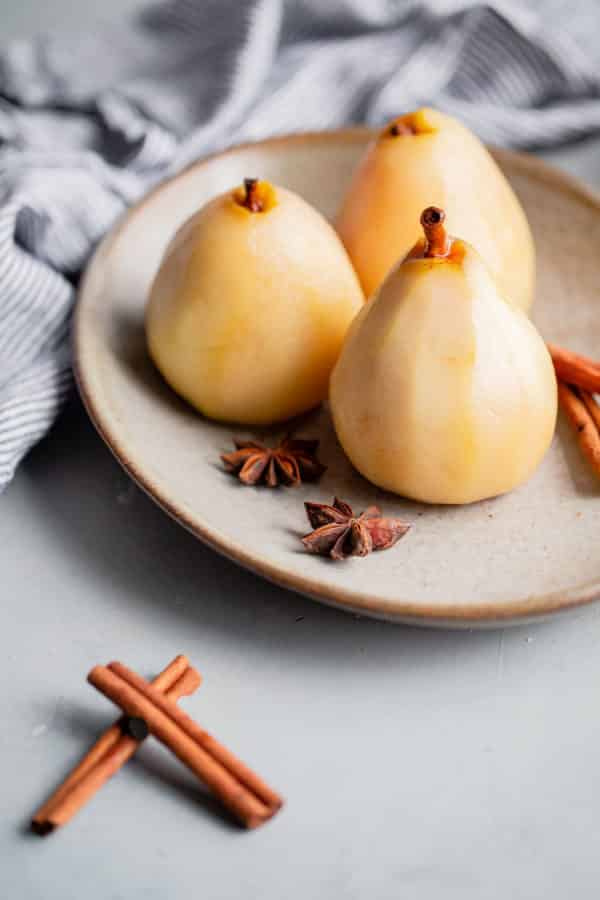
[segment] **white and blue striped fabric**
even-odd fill
[[[396,0],[173,0],[149,7],[130,22],[87,28],[85,35],[56,34],[10,44],[0,56],[0,490],[7,484],[24,454],[50,427],[71,384],[68,331],[78,276],[93,247],[124,209],[155,183],[202,154],[228,144],[293,130],[333,128],[351,122],[380,123],[402,111],[429,103],[460,117],[485,140],[502,145],[543,147],[600,131],[600,8],[596,0],[543,0],[531,5],[508,0],[490,6],[457,0],[419,2]]]

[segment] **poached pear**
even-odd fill
[[[354,173],[337,218],[336,226],[358,274],[367,298],[377,289],[392,266],[409,251],[419,236],[419,215],[424,208],[433,204],[445,209],[449,230],[471,243],[486,261],[503,294],[527,311],[533,300],[535,258],[533,241],[524,211],[505,177],[482,143],[465,127],[452,118],[428,107],[400,117],[386,127],[370,145]]]
[[[347,328],[364,301],[358,278],[335,231],[315,209],[292,192],[255,179],[246,179],[244,185],[214,198],[182,225],[168,246],[152,286],[146,313],[146,339],[151,357],[170,386],[204,415],[218,420],[261,425],[282,421],[318,405],[326,396],[330,372],[338,356]]]
[[[361,474],[380,487],[426,503],[463,504],[502,494],[522,483],[535,471],[551,442],[557,413],[557,387],[552,362],[546,345],[527,316],[506,298],[476,250],[465,241],[448,237],[444,228],[444,211],[431,206],[420,216],[425,236],[391,272],[373,299],[362,309],[350,329],[331,378],[330,403],[336,433],[345,452]]]

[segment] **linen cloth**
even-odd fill
[[[544,0],[526,9],[521,2],[497,2],[494,6],[448,0],[428,3],[393,0],[173,0],[144,8],[132,20],[90,25],[85,33],[58,33],[9,44],[0,57],[0,491],[7,485],[24,453],[49,429],[71,384],[69,326],[78,276],[92,249],[118,216],[150,187],[203,154],[229,144],[295,130],[332,128],[357,121],[377,124],[419,105],[430,104],[460,118],[487,142],[522,147],[545,147],[600,131],[600,49],[596,40],[600,12],[596,0]]]

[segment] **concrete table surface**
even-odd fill
[[[0,897],[15,900],[169,900],[176,898],[295,900],[299,898],[449,900],[596,898],[600,868],[600,604],[538,626],[482,632],[447,632],[402,628],[338,613],[265,583],[209,551],[168,518],[130,482],[96,434],[75,397],[50,435],[33,451],[0,501],[0,675]],[[66,828],[43,841],[27,832],[28,817],[114,715],[112,707],[84,681],[91,665],[118,657],[145,674],[153,674],[178,652],[187,652],[206,680],[185,708],[267,777],[288,799],[283,812],[264,828],[248,834],[227,823],[178,762],[152,741]],[[76,25],[92,5],[53,0],[38,18],[38,0],[23,0],[2,10],[3,37],[48,24],[50,7]],[[546,154],[557,164],[600,187],[600,140]],[[113,0],[104,10],[135,5]]]

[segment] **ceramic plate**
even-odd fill
[[[504,497],[464,507],[450,508],[415,504],[374,488],[353,470],[336,443],[326,409],[303,419],[297,434],[321,437],[320,457],[329,467],[320,483],[276,491],[243,487],[223,470],[218,456],[231,448],[233,434],[273,440],[283,432],[266,433],[220,426],[202,418],[172,393],[154,369],[144,348],[143,317],[147,292],[165,246],[179,224],[208,199],[251,174],[294,189],[329,217],[333,216],[352,169],[370,137],[368,129],[353,129],[332,133],[302,134],[239,147],[199,162],[153,192],[129,212],[98,248],[82,284],[75,322],[76,371],[82,397],[100,433],[130,475],[171,515],[203,541],[233,560],[275,582],[319,600],[355,612],[403,622],[458,626],[525,621],[587,602],[600,594],[600,487],[577,452],[572,434],[562,420],[543,464],[526,485]],[[577,183],[528,156],[498,151],[497,159],[522,200],[533,229],[538,251],[538,285],[533,317],[544,336],[579,351],[600,354],[600,202]],[[335,493],[359,509],[376,502],[386,514],[403,517],[415,524],[409,535],[389,551],[337,564],[304,552],[299,537],[308,530],[303,508],[305,498],[328,503]]]

